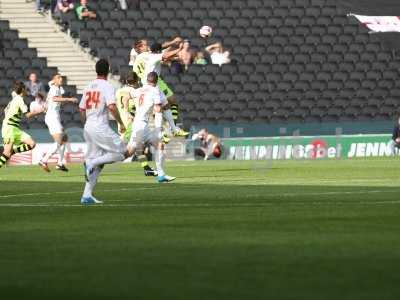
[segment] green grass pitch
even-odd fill
[[[106,167],[97,187],[96,197],[105,201],[104,205],[84,207],[79,204],[83,185],[82,166],[72,166],[69,174],[44,173],[37,167],[10,167],[0,170],[0,299],[8,299],[200,299],[294,299],[350,299],[400,299],[400,161],[396,159],[363,159],[356,160],[257,162],[179,162],[167,163],[168,174],[178,176],[176,183],[157,185],[153,178],[145,178],[137,164],[114,165]]]

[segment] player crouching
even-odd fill
[[[5,109],[5,116],[2,127],[2,135],[4,146],[3,152],[0,158],[0,168],[4,166],[13,154],[24,152],[31,150],[35,147],[36,143],[28,134],[21,130],[21,121],[23,116],[29,119],[43,112],[43,108],[29,113],[28,108],[23,99],[27,94],[25,86],[21,81],[16,81],[13,90],[13,98],[9,103]]]
[[[211,158],[212,157],[216,158],[220,158],[222,153],[222,147],[221,140],[214,134],[209,133],[207,129],[205,128],[193,135],[192,139],[193,141],[198,140],[200,141],[200,148],[196,148],[195,151],[195,157],[200,157],[205,160],[207,160]]]
[[[151,144],[155,149],[155,158],[159,183],[170,182],[177,178],[166,175],[164,168],[165,159],[164,154],[164,144],[162,140],[163,106],[166,106],[167,100],[163,92],[157,87],[158,77],[157,72],[150,72],[147,76],[147,84],[140,88],[134,91],[132,97],[135,101],[136,112],[133,124],[133,132],[128,146],[129,152],[136,153],[141,157],[143,157],[143,150],[146,143]],[[151,131],[149,124],[150,116],[154,113],[155,130]]]

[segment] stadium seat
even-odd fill
[[[117,8],[116,5],[116,3],[112,1],[99,1],[99,9],[102,11],[112,11]]]
[[[127,10],[126,14],[126,18],[129,20],[138,20],[142,18],[143,16],[142,11],[140,10]],[[164,12],[168,10],[161,10],[160,13],[161,15],[161,12]]]
[[[127,72],[130,68],[125,64],[134,39],[145,37],[161,41],[178,35],[190,39],[195,47],[201,48],[205,47],[205,40],[199,37],[198,30],[202,25],[209,25],[215,30],[207,42],[221,41],[232,53],[233,64],[222,65],[192,66],[183,74],[176,75],[163,71],[163,76],[180,98],[190,99],[189,103],[203,102],[203,97],[214,95],[216,105],[207,113],[186,115],[184,119],[188,126],[205,118],[216,123],[230,120],[274,122],[281,121],[285,122],[357,119],[359,115],[345,114],[347,105],[353,98],[371,100],[367,107],[376,107],[376,117],[388,116],[387,111],[381,113],[377,107],[377,101],[397,97],[391,93],[399,85],[395,78],[399,77],[400,61],[384,48],[377,37],[369,35],[366,30],[351,18],[347,17],[336,1],[326,0],[245,0],[207,0],[201,1],[156,0],[139,4],[141,9],[120,10],[114,1],[95,1],[96,8],[102,21],[77,22],[74,13],[65,20],[72,32],[78,32],[81,46],[90,46],[91,52],[101,57],[112,58],[111,65],[113,73]],[[31,69],[46,67],[47,61],[37,59],[36,50],[27,48],[26,41],[18,39],[18,32],[10,30],[7,22],[0,21],[0,28],[6,38],[3,42],[5,60],[0,59],[0,67],[6,75],[14,76],[18,74],[17,68],[21,68],[24,76],[29,69],[22,66],[28,63]],[[253,117],[254,110],[269,104],[275,109],[275,114],[262,113]],[[225,114],[223,106],[223,97],[236,105]],[[309,109],[313,106],[327,109],[311,113]],[[359,116],[372,118],[372,113],[367,110]],[[289,116],[288,110],[292,110],[293,114]]]
[[[192,1],[188,0],[190,1],[184,1],[182,4],[183,7],[186,8],[190,10],[195,9],[199,7],[198,3],[196,1]]]

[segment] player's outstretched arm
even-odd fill
[[[179,48],[177,48],[177,49],[164,52],[162,58],[163,61],[167,61],[174,57],[176,55],[181,51],[183,47],[183,43],[180,43]]]
[[[209,53],[211,54],[214,50],[220,46],[220,43],[217,42],[217,43],[212,44],[206,47],[205,50]]]
[[[54,96],[52,100],[55,102],[68,102],[77,103],[78,101],[78,99],[74,97],[62,97],[56,96],[55,98]]]
[[[173,40],[165,42],[162,44],[162,48],[165,49],[170,47],[176,44],[178,44],[182,42],[184,40],[180,37],[177,37],[173,39]]]

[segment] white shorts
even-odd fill
[[[61,122],[60,118],[56,116],[48,116],[46,115],[45,119],[45,123],[47,126],[51,135],[58,134],[62,134],[64,131]]]
[[[87,144],[86,160],[93,159],[99,156],[104,155],[108,153],[115,153],[124,154],[127,150],[126,144],[121,140],[120,136],[116,133],[108,126],[91,126],[90,124],[86,124],[84,131],[84,137]]]
[[[151,130],[148,126],[142,127],[133,125],[133,131],[129,142],[129,146],[139,150],[143,148],[143,146],[147,143],[151,144],[156,147],[159,141],[159,140],[158,136],[156,132]]]

